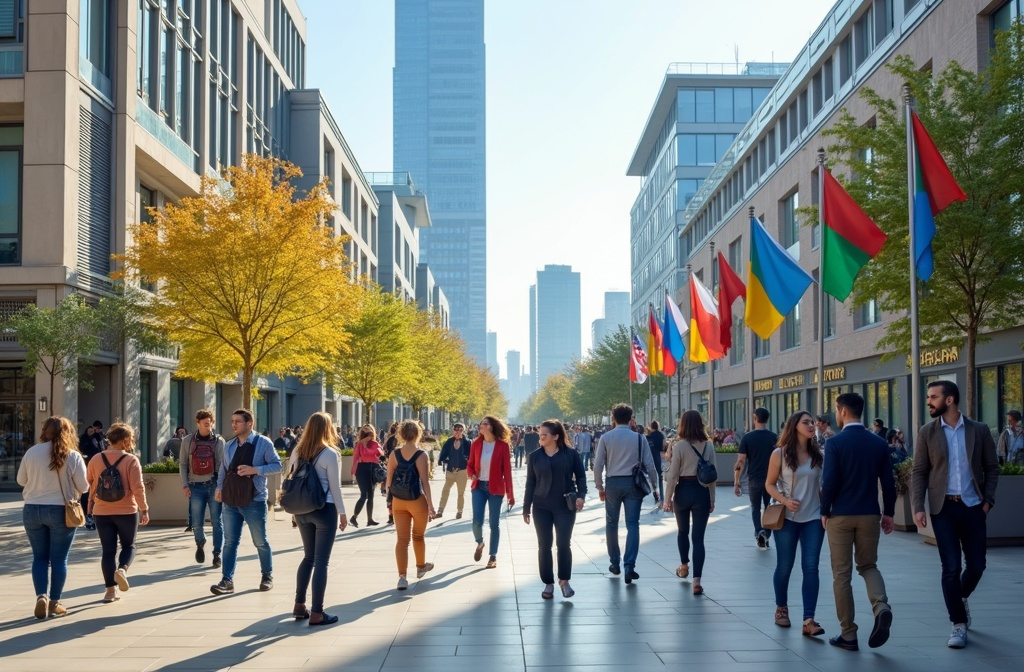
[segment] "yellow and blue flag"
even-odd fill
[[[813,279],[767,232],[759,220],[751,217],[751,239],[745,315],[746,325],[762,339],[767,339],[783,323],[785,315],[791,312],[809,286],[813,283]]]

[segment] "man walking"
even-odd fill
[[[997,447],[997,453],[1000,460],[1007,463],[1019,463],[1024,462],[1024,429],[1021,425],[1022,416],[1020,411],[1012,410],[1007,412],[1006,417],[1007,426],[1000,435]]]
[[[920,528],[926,527],[925,498],[927,494],[932,524],[941,563],[941,587],[949,618],[953,626],[947,645],[951,648],[965,648],[971,620],[968,599],[979,583],[986,565],[986,517],[994,502],[999,470],[995,445],[987,425],[967,419],[959,410],[959,390],[954,382],[940,380],[928,384],[926,404],[933,421],[920,429],[916,441],[912,474],[912,492],[915,523]]]
[[[583,426],[581,430],[577,432],[574,438],[574,446],[580,453],[585,470],[590,469],[590,464],[592,448],[592,442],[593,438],[588,427]]]
[[[205,534],[204,522],[208,506],[213,530],[212,567],[217,568],[222,566],[221,555],[223,544],[222,503],[215,499],[219,471],[224,463],[225,445],[223,438],[213,432],[213,413],[207,409],[200,409],[195,416],[197,429],[196,433],[181,438],[179,468],[184,494],[189,503],[189,517],[192,522],[196,546],[195,559],[200,565],[205,562],[205,547],[207,539]]]
[[[863,426],[862,419],[864,400],[858,393],[843,393],[836,398],[836,418],[841,431],[825,443],[821,493],[822,523],[827,532],[833,575],[833,591],[842,633],[828,640],[831,645],[850,651],[858,651],[857,626],[854,621],[855,608],[851,583],[853,563],[865,582],[874,617],[874,625],[867,643],[872,649],[881,646],[888,640],[892,619],[892,610],[888,603],[883,577],[877,567],[877,555],[880,532],[892,533],[896,494],[895,481],[886,441]],[[878,500],[880,482],[884,510],[880,511]]]
[[[271,441],[253,430],[253,414],[245,408],[233,412],[231,423],[234,436],[225,446],[224,459],[219,470],[214,500],[224,503],[222,512],[225,541],[223,555],[222,580],[211,587],[211,592],[218,595],[234,593],[233,579],[243,523],[247,525],[259,558],[261,570],[260,591],[269,591],[273,588],[272,568],[272,551],[266,534],[267,512],[267,474],[281,472],[282,465]],[[248,478],[250,485],[243,480]]]
[[[659,500],[658,477],[646,438],[641,434],[630,430],[629,425],[633,417],[633,409],[625,404],[617,404],[612,410],[614,428],[603,435],[598,443],[594,463],[594,479],[601,501],[605,502],[606,522],[606,540],[610,561],[609,571],[617,576],[625,569],[625,583],[629,584],[640,577],[635,567],[639,551],[639,519],[644,495],[634,484],[632,473],[634,465],[641,463],[651,483],[655,501]],[[624,505],[627,533],[624,558],[620,553],[618,527],[622,506]],[[603,481],[607,471],[607,484]]]
[[[771,531],[763,528],[761,523],[762,507],[766,508],[770,500],[770,496],[765,488],[770,458],[775,448],[778,436],[766,428],[771,415],[767,409],[760,407],[754,410],[753,417],[754,430],[746,433],[740,441],[739,452],[734,470],[734,491],[736,496],[741,496],[741,476],[745,464],[747,471],[748,491],[752,518],[758,550],[768,551]]]
[[[836,434],[831,427],[831,421],[827,415],[820,415],[816,417],[816,437],[820,445],[824,446],[824,442]]]
[[[460,519],[463,514],[467,476],[466,468],[469,455],[470,441],[463,437],[464,427],[463,423],[456,423],[453,427],[453,435],[444,443],[437,462],[445,470],[445,484],[443,488],[439,505],[436,512],[436,518],[441,518],[453,485],[457,486],[457,508],[456,519]]]
[[[657,420],[652,420],[649,425],[649,431],[646,435],[659,480],[659,492],[663,492],[664,488],[663,471],[663,455],[666,448],[664,435]]]
[[[523,439],[527,458],[533,452],[539,448],[539,434],[534,426],[527,426]]]

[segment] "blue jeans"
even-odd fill
[[[213,528],[213,554],[220,555],[223,545],[223,533],[222,513],[223,505],[214,498],[216,482],[212,480],[207,482],[191,483],[189,485],[191,491],[190,504],[190,524],[194,523],[194,537],[197,544],[205,544],[207,538],[204,530],[205,512],[206,507],[209,507],[210,515]]]
[[[483,544],[483,525],[485,508],[488,509],[490,533],[489,544],[489,555],[496,556],[498,549],[500,537],[500,518],[501,506],[504,496],[491,494],[488,490],[488,482],[478,481],[477,487],[472,490],[472,501],[473,513],[472,528],[475,540],[479,544]]]
[[[796,523],[789,519],[785,520],[783,528],[775,531],[775,539],[777,563],[773,578],[776,606],[788,606],[788,588],[791,574],[795,564],[798,542],[800,547],[802,577],[803,621],[814,617],[819,590],[819,561],[825,533],[819,518],[803,523]]]
[[[267,502],[259,499],[243,507],[223,505],[222,510],[224,537],[224,542],[222,572],[224,581],[232,581],[237,561],[237,557],[243,523],[248,525],[251,537],[258,554],[261,568],[261,574],[268,577],[272,575],[272,550],[266,535],[267,512]]]
[[[67,576],[67,563],[71,545],[75,536],[76,528],[65,526],[65,507],[61,505],[38,505],[26,504],[23,509],[23,523],[33,552],[32,577],[36,595],[46,595],[48,582],[50,600],[59,602]]]
[[[632,476],[618,476],[607,478],[605,491],[606,497],[605,505],[606,521],[606,541],[611,565],[620,566],[620,562],[627,572],[634,569],[640,546],[639,533],[639,519],[644,495],[634,487]],[[622,505],[625,505],[625,513],[627,533],[624,559],[621,556],[618,535],[618,526]]]

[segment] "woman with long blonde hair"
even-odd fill
[[[322,508],[305,514],[296,514],[295,519],[302,539],[304,555],[298,567],[296,579],[296,593],[293,615],[296,619],[309,619],[309,626],[325,626],[338,622],[338,617],[325,613],[323,605],[327,582],[328,566],[336,535],[336,529],[343,531],[348,523],[341,491],[341,457],[338,447],[340,441],[331,416],[324,412],[316,412],[309,418],[297,445],[289,458],[288,471],[293,472],[300,463],[312,463],[326,496],[326,503]],[[312,579],[312,609],[306,609],[306,595]]]
[[[483,553],[483,523],[485,508],[489,514],[490,537],[489,542],[489,558],[486,568],[495,568],[500,535],[500,511],[503,498],[507,496],[509,509],[515,504],[512,479],[510,432],[507,426],[499,419],[493,416],[485,416],[479,423],[479,434],[471,445],[466,475],[472,479],[473,533],[477,544],[474,556],[474,561],[479,561]]]
[[[59,602],[67,576],[67,561],[77,528],[67,526],[65,516],[65,504],[88,490],[85,461],[78,451],[78,438],[73,424],[67,418],[52,416],[44,422],[38,443],[27,450],[18,469],[17,481],[23,488],[23,523],[33,552],[32,579],[37,597],[34,614],[39,619],[62,616],[68,612]]]

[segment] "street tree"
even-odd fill
[[[225,169],[222,180],[203,177],[200,194],[151,212],[153,222],[130,225],[131,245],[120,259],[129,284],[147,283],[155,287],[146,306],[148,321],[181,348],[178,371],[182,376],[210,381],[234,378],[241,370],[243,406],[251,407],[254,376],[272,374],[311,377],[326,369],[345,349],[345,333],[338,327],[351,317],[356,305],[356,285],[350,281],[350,264],[345,255],[345,238],[335,236],[325,219],[334,206],[324,180],[299,197],[291,181],[302,175],[296,166],[278,159],[245,154],[241,165]]]
[[[569,396],[571,407],[581,415],[608,415],[615,404],[631,401],[636,408],[642,406],[649,398],[649,385],[632,383],[629,379],[629,359],[632,348],[630,330],[624,326],[619,326],[617,330],[609,334],[591,349],[583,360],[574,363],[571,372],[573,382]],[[664,376],[657,376],[655,381],[663,392],[666,384]]]
[[[403,400],[408,403],[417,417],[428,406],[450,409],[457,406],[460,399],[459,386],[464,385],[469,372],[465,369],[465,345],[455,331],[442,328],[438,323],[437,315],[423,311],[416,311],[410,328],[410,343],[416,364],[402,394]]]

